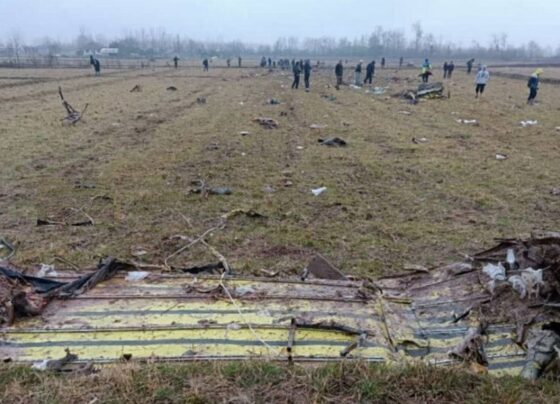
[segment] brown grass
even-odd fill
[[[516,378],[497,379],[486,376],[475,376],[456,369],[431,368],[423,366],[395,368],[358,363],[350,364],[334,364],[318,367],[287,366],[260,362],[248,363],[237,363],[127,366],[103,369],[100,373],[86,376],[76,375],[61,375],[33,371],[27,368],[5,366],[0,368],[0,400],[4,403],[119,403],[123,402],[140,403],[198,403],[217,402],[240,403],[302,403],[325,402],[350,403],[364,402],[387,403],[555,403],[560,396],[560,388],[557,382],[546,380],[535,383],[525,382]]]
[[[548,192],[557,185],[558,115],[555,102],[560,88],[543,85],[540,106],[525,107],[525,82],[499,78],[493,79],[483,100],[475,101],[470,77],[459,71],[449,85],[452,99],[427,101],[412,107],[401,100],[345,88],[337,93],[331,86],[331,71],[314,75],[312,93],[290,91],[290,74],[268,74],[261,70],[212,70],[208,76],[196,70],[121,71],[94,78],[74,69],[66,73],[73,78],[63,80],[62,71],[37,71],[33,76],[45,76],[46,81],[2,89],[0,108],[2,169],[0,173],[0,221],[3,235],[19,246],[14,264],[23,266],[51,261],[56,254],[85,267],[107,253],[127,260],[138,247],[148,251],[144,261],[157,264],[176,247],[165,240],[178,233],[193,237],[215,224],[218,216],[235,208],[252,208],[268,216],[268,221],[237,218],[223,231],[214,234],[210,241],[242,272],[271,266],[289,273],[299,270],[314,251],[326,255],[347,273],[376,274],[392,272],[406,262],[433,264],[451,260],[491,244],[494,237],[510,236],[536,228],[554,228],[559,211],[557,199]],[[35,227],[37,217],[61,217],[68,209],[83,207],[96,221],[94,228]],[[61,127],[63,112],[56,91],[62,83],[67,99],[79,109],[87,102],[91,103],[83,122],[74,127]],[[390,85],[387,95],[416,84],[416,71],[378,71],[377,85]],[[191,181],[200,177],[217,186],[230,186],[235,194],[205,198],[187,193]],[[317,145],[317,138],[337,135],[350,142],[346,149],[332,149]],[[253,116],[270,116],[280,121],[280,129],[266,131],[250,121]],[[211,259],[199,250],[181,257],[176,263],[188,265]],[[519,120],[536,119],[541,123],[535,128],[520,129]],[[480,120],[479,128],[457,124],[459,118]],[[328,189],[324,195],[314,198],[309,189],[325,185]],[[95,183],[96,189],[75,189],[75,182]],[[308,128],[313,123],[329,125],[321,134]],[[412,144],[411,137],[426,137],[430,142],[420,145]],[[411,84],[389,82],[392,76],[411,80]],[[283,102],[277,106],[265,105],[272,96]],[[496,161],[497,152],[509,154],[507,161]],[[128,92],[137,83],[144,87],[141,93]],[[199,96],[208,98],[205,106],[194,103]],[[164,91],[171,84],[180,89],[176,92]],[[248,137],[238,135],[243,129],[252,132]],[[320,97],[334,94],[336,102]],[[102,194],[111,198],[90,200]],[[4,71],[4,77],[20,71]],[[286,179],[294,184],[285,188]]]

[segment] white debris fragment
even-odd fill
[[[310,129],[318,129],[318,130],[327,128],[327,125],[319,124],[311,124],[310,127]]]
[[[521,126],[525,128],[526,127],[533,126],[538,124],[538,121],[536,120],[525,120],[527,121],[522,121],[520,122]]]
[[[499,153],[497,154],[496,155],[496,159],[499,160],[505,160],[509,157],[508,156],[504,154]]]
[[[255,292],[255,289],[250,286],[240,286],[235,289],[235,295],[240,297],[243,296],[256,293]]]
[[[240,325],[236,323],[232,323],[228,324],[226,328],[228,329],[226,330],[237,330],[241,329],[241,325]]]
[[[521,299],[525,298],[527,294],[527,288],[521,276],[517,275],[515,275],[508,278],[508,281],[511,285],[513,289],[519,293]]]
[[[500,263],[496,265],[490,263],[490,264],[485,265],[483,268],[483,273],[484,273],[490,277],[493,281],[505,281],[506,279],[506,272],[504,266]]]
[[[479,122],[477,120],[473,119],[469,120],[467,119],[456,119],[457,123],[461,123],[466,125],[479,126]]]
[[[149,276],[149,274],[148,272],[140,271],[131,271],[133,272],[128,272],[128,273],[125,279],[128,281],[134,282],[143,280]]]
[[[41,360],[43,361],[35,362],[32,365],[32,369],[43,371],[47,370],[48,366],[49,360]]]
[[[54,265],[41,264],[41,266],[39,271],[36,276],[40,278],[49,276],[50,277],[54,277],[58,276],[58,274],[55,270],[55,269]]]
[[[319,187],[321,188],[313,189],[310,191],[314,194],[312,195],[318,196],[325,192],[328,189],[325,187]]]

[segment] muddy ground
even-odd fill
[[[235,209],[252,209],[264,217],[237,216],[229,220],[225,228],[211,233],[206,240],[229,260],[235,272],[252,273],[262,268],[289,274],[298,273],[313,254],[321,253],[348,274],[382,275],[401,269],[405,263],[434,265],[455,260],[494,244],[493,238],[518,235],[536,229],[556,229],[560,198],[550,191],[560,185],[558,159],[560,86],[543,85],[537,106],[526,107],[526,81],[495,77],[481,100],[474,100],[473,77],[459,71],[445,85],[451,99],[425,100],[414,106],[390,95],[418,85],[417,70],[378,70],[374,86],[389,87],[381,96],[348,87],[335,91],[331,69],[313,73],[311,93],[290,90],[290,73],[260,69],[212,69],[208,74],[193,68],[107,71],[95,78],[86,70],[0,70],[0,235],[17,247],[13,265],[28,268],[62,258],[82,268],[107,255],[160,266],[168,255],[220,222],[220,216]],[[200,245],[173,258],[173,265],[190,266],[216,262],[216,258]],[[69,103],[79,109],[90,103],[83,120],[70,128],[61,124],[65,112],[57,95],[60,84]],[[205,195],[189,193],[191,181],[200,179],[212,186],[230,187],[232,195]],[[94,226],[37,225],[37,219],[74,223],[90,216]],[[349,145],[344,148],[321,147],[316,140],[334,136],[342,137]],[[265,129],[251,121],[258,116],[274,118],[279,124],[278,129]],[[477,119],[479,127],[457,123],[458,119]],[[522,128],[520,120],[539,120],[536,126]],[[315,197],[310,189],[326,186],[324,194]],[[311,124],[328,125],[324,130],[310,129]],[[142,86],[142,92],[129,92],[136,85]],[[507,155],[507,160],[496,160],[497,153]],[[270,106],[271,97],[281,102]]]

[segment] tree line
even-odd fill
[[[399,58],[466,58],[475,57],[487,60],[522,61],[553,59],[560,60],[560,46],[556,49],[544,47],[533,41],[516,46],[508,42],[508,34],[497,34],[492,36],[485,45],[474,41],[468,46],[460,45],[444,40],[424,31],[421,23],[417,22],[410,27],[412,35],[408,36],[401,30],[377,27],[369,34],[354,39],[327,37],[312,38],[282,37],[270,44],[252,44],[239,41],[202,41],[168,33],[165,29],[143,29],[123,34],[120,38],[107,39],[102,36],[95,36],[82,29],[74,40],[65,42],[53,40],[47,37],[34,42],[34,46],[27,45],[20,34],[16,32],[11,33],[4,41],[0,41],[0,48],[4,56],[17,57],[35,52],[59,56],[81,56],[85,53],[103,48],[119,48],[119,57],[144,57],[152,58],[177,56],[182,57],[214,57],[258,56],[277,57],[283,56],[304,57],[368,57],[372,55]]]

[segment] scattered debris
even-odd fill
[[[63,220],[59,221],[48,219],[44,219],[38,218],[36,224],[38,226],[72,226],[76,227],[87,226],[92,226],[95,224],[93,218],[86,213],[83,209],[72,209],[74,213],[68,216]],[[67,220],[77,214],[79,214],[85,217],[85,220],[75,221],[77,222],[71,222]]]
[[[177,91],[177,88],[174,86],[170,86],[165,89],[168,91]]]
[[[540,377],[551,362],[558,357],[558,348],[560,348],[560,335],[556,332],[552,330],[532,330],[530,336],[525,344],[527,350],[526,363],[521,372],[521,377],[530,380],[536,380]]]
[[[413,101],[415,104],[418,98],[443,98],[444,85],[440,82],[434,83],[424,83],[420,84],[416,90],[411,90],[411,89],[395,94],[396,97],[404,98]]]
[[[550,190],[551,195],[556,196],[560,196],[560,187],[554,187],[556,188],[552,188],[551,192]]]
[[[206,98],[204,97],[198,97],[196,100],[197,104],[202,105],[206,104],[207,102]]]
[[[277,121],[271,118],[262,117],[258,117],[253,119],[253,122],[255,122],[259,124],[267,129],[273,129],[278,128],[279,125]]]
[[[64,98],[61,87],[59,85],[59,95],[61,99],[63,105],[66,110],[68,115],[62,119],[63,123],[69,125],[73,125],[80,121],[86,111],[88,107],[87,102],[81,112],[72,107]]]
[[[333,102],[337,100],[337,97],[333,95],[328,95],[325,94],[321,95],[321,98],[323,98],[329,101]]]
[[[311,124],[313,125],[310,125],[310,129],[319,130],[325,129],[329,126],[327,125],[315,124]]]
[[[473,119],[469,120],[465,119],[457,119],[456,122],[462,124],[474,126],[480,126],[479,122],[477,120]]]
[[[41,278],[46,277],[56,277],[59,275],[58,274],[55,270],[55,269],[54,265],[41,264],[41,266],[36,276]]]
[[[521,126],[525,128],[531,126],[537,125],[538,123],[538,121],[536,120],[525,120],[527,121],[522,121],[520,122]]]
[[[239,135],[243,136],[247,136],[250,135],[250,132],[246,131],[243,131],[239,132]]]
[[[328,189],[325,187],[319,187],[321,188],[313,189],[310,191],[314,194],[312,195],[318,196],[325,192]]]
[[[125,278],[126,280],[131,282],[135,282],[143,280],[149,276],[149,272],[139,271],[130,271],[132,272],[128,272],[127,276]]]
[[[428,141],[428,139],[424,137],[420,138],[413,137],[411,140],[413,143],[418,144],[427,143]]]
[[[267,218],[266,216],[259,213],[252,209],[235,209],[221,216],[221,219],[226,220],[228,220],[240,215],[243,215],[250,218],[261,218],[259,219]]]
[[[346,280],[347,278],[340,270],[335,267],[322,256],[318,254],[309,262],[306,268],[308,273],[319,279],[340,280]]]
[[[347,146],[347,142],[344,140],[338,137],[332,137],[334,138],[322,139],[318,139],[318,142],[322,145],[336,147],[343,147]]]
[[[196,180],[191,182],[191,184],[197,186],[189,190],[189,193],[200,194],[205,196],[212,195],[230,195],[234,192],[230,188],[226,187],[208,187],[203,180]]]
[[[402,111],[398,111],[399,114],[408,115],[412,115],[412,112],[404,110],[400,110]]]
[[[135,85],[130,91],[131,93],[138,92],[142,92],[142,87],[139,85]]]
[[[483,335],[486,333],[485,326],[481,325],[478,327],[469,328],[462,342],[449,352],[449,356],[463,361],[469,363],[476,363],[480,365],[487,366],[488,364],[488,359],[484,350],[484,342]]]
[[[495,158],[498,160],[504,160],[508,159],[508,156],[504,154],[499,153],[497,154],[496,154]]]
[[[16,250],[14,246],[9,242],[3,238],[0,238],[0,262],[9,260],[15,253]]]
[[[270,98],[272,99],[269,99],[267,103],[270,105],[280,105],[281,103],[280,101],[274,98]]]
[[[367,92],[376,95],[382,95],[386,93],[387,88],[381,87],[374,87],[373,89],[365,91]]]
[[[197,266],[185,268],[175,267],[170,267],[175,271],[177,271],[194,275],[197,275],[203,273],[218,273],[220,274],[224,272],[225,268],[222,262],[218,262],[218,263],[201,266]]]
[[[85,183],[80,181],[76,181],[74,185],[74,188],[77,189],[94,189],[96,188],[96,184],[90,183]]]

